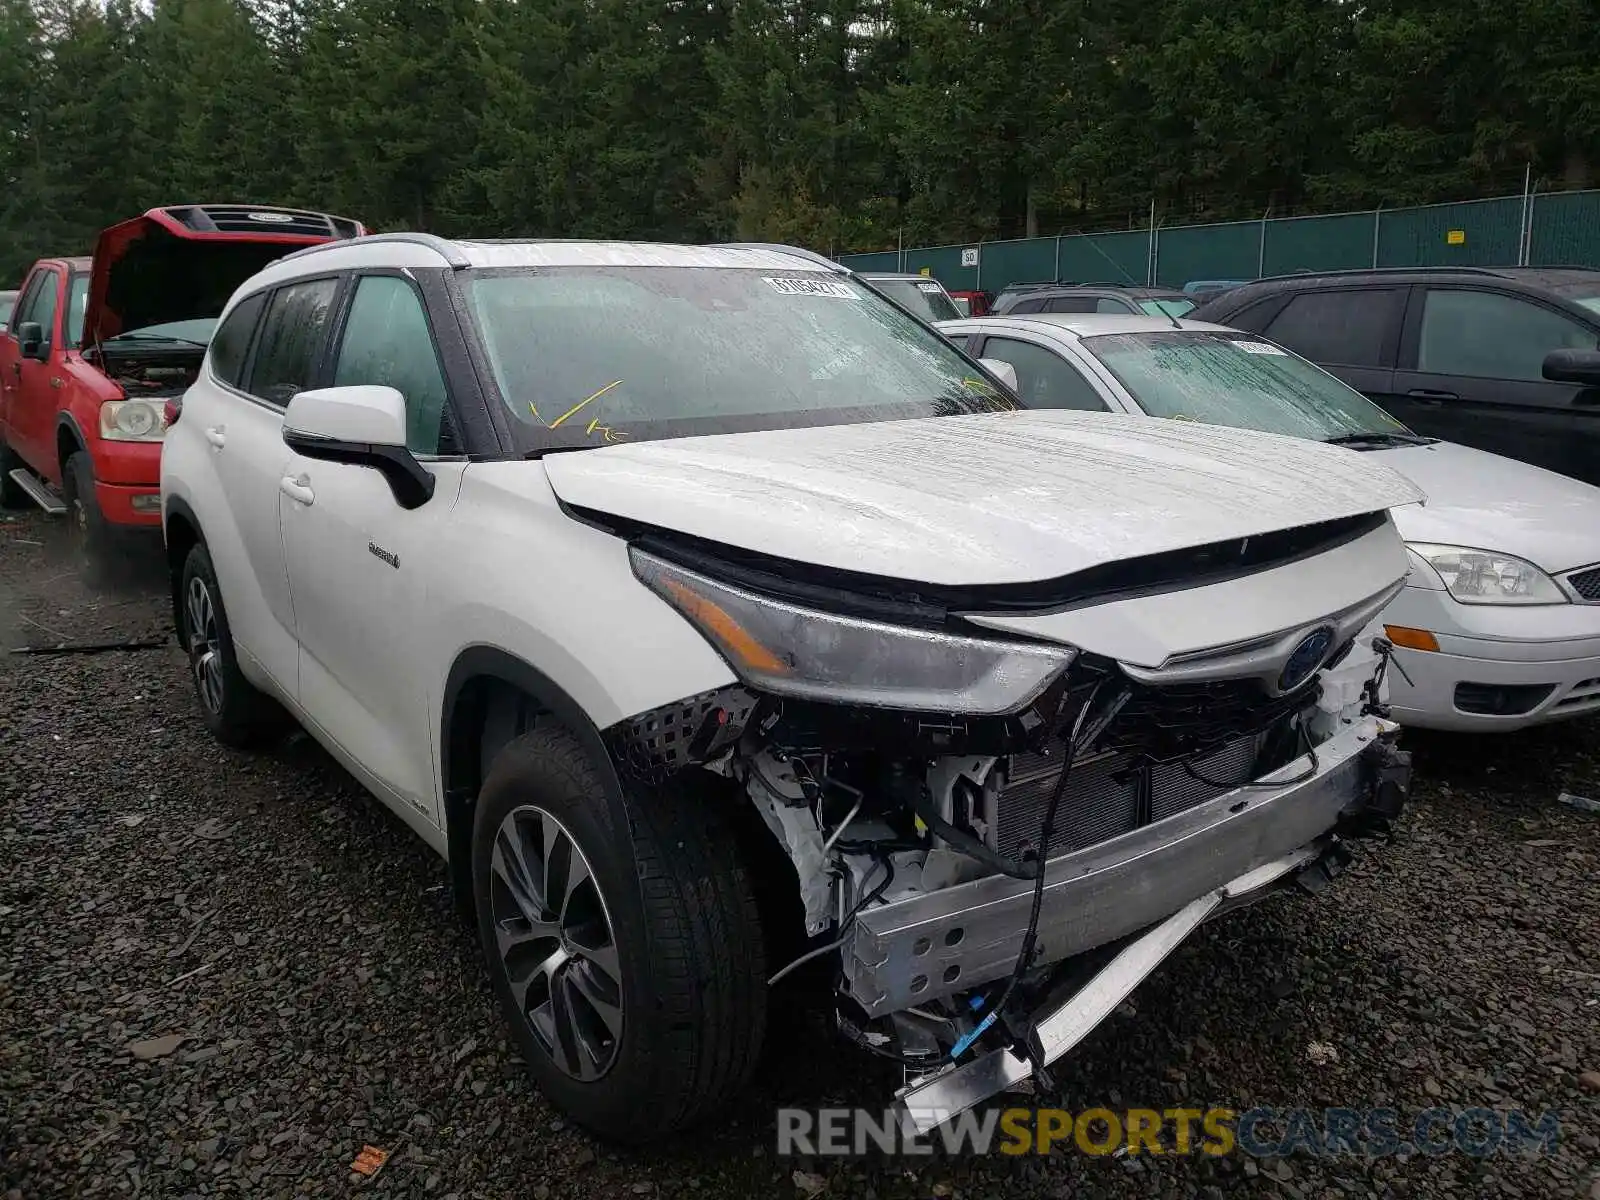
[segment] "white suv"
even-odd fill
[[[586,1127],[622,1141],[668,1134],[739,1090],[757,1060],[770,988],[817,977],[841,1034],[906,1066],[903,1111],[918,1130],[1048,1069],[1204,919],[1297,880],[1310,887],[1343,862],[1340,836],[1380,830],[1402,805],[1410,770],[1381,704],[1386,645],[1362,631],[1402,585],[1408,561],[1387,509],[1421,499],[1401,476],[1351,451],[1235,429],[1021,407],[999,366],[978,363],[835,264],[786,247],[446,241],[397,233],[289,254],[238,289],[165,441],[161,494],[176,616],[206,725],[231,746],[269,737],[291,715],[447,860],[516,1038],[544,1092]],[[1067,1004],[1064,983],[1093,976]]]

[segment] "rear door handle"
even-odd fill
[[[224,426],[207,427],[204,432],[207,440],[212,447],[219,449],[224,448],[226,440]]]
[[[1459,395],[1451,391],[1428,389],[1411,389],[1406,394],[1410,397],[1436,403],[1446,400],[1459,400]]]
[[[309,480],[308,476],[303,475],[297,478],[285,476],[280,481],[280,490],[297,503],[303,506],[309,506],[313,504],[315,499],[315,493],[309,485]]]

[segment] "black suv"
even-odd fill
[[[1018,315],[1040,313],[1096,313],[1186,316],[1195,308],[1195,300],[1182,292],[1170,289],[1109,284],[1080,284],[1049,287],[1031,287],[1023,293],[1001,294],[992,315]]]
[[[1600,281],[1600,270],[1585,268],[1462,268],[1368,270],[1271,278],[1243,285],[1201,306],[1190,317],[1258,333],[1309,358],[1364,393],[1416,431],[1513,457],[1600,485]]]

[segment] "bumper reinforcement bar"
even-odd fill
[[[1036,1021],[1031,1035],[1042,1064],[1048,1065],[1066,1054],[1113,1012],[1200,925],[1226,907],[1245,902],[1276,887],[1288,875],[1320,861],[1327,844],[1321,840],[1254,869],[1197,898],[1125,946],[1104,968],[1062,1005]],[[914,1082],[899,1093],[897,1105],[904,1130],[921,1136],[979,1103],[1032,1077],[1033,1067],[1009,1048],[994,1049],[972,1061]]]

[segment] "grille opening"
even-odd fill
[[[1569,582],[1577,593],[1586,601],[1600,602],[1600,565],[1589,569],[1571,574],[1567,577]]]
[[[1531,711],[1551,695],[1555,685],[1498,685],[1464,682],[1457,684],[1454,695],[1455,708],[1464,713],[1478,715],[1501,715],[1510,716],[1523,715]]]

